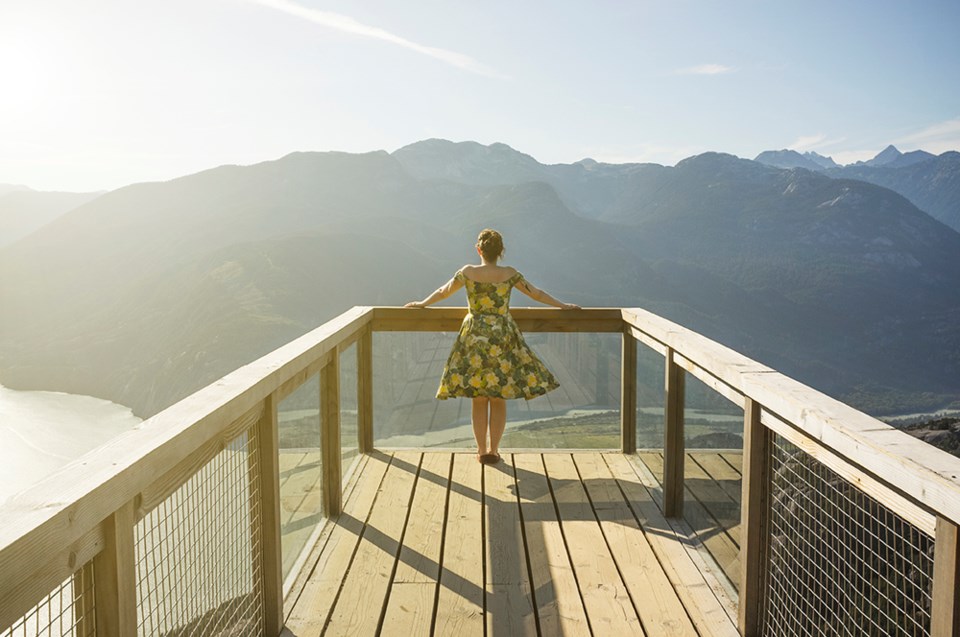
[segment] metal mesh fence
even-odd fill
[[[94,636],[96,632],[95,624],[94,567],[92,562],[88,562],[69,579],[64,582],[14,624],[4,631],[0,632],[0,637],[83,637]]]
[[[258,635],[261,626],[262,597],[259,593],[260,569],[260,499],[258,442],[255,426],[238,436],[135,526],[139,634],[147,635]]]
[[[764,610],[765,634],[783,636],[914,636],[929,635],[934,539],[929,536],[783,438],[775,434],[772,450],[769,521],[770,536],[766,602]]]

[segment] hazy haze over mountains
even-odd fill
[[[713,152],[692,157],[671,168],[653,164],[603,164],[588,160],[548,166],[507,146],[427,140],[387,153],[297,153],[251,166],[224,166],[166,182],[127,186],[87,202],[0,252],[4,305],[0,318],[0,382],[11,387],[56,389],[110,398],[146,416],[354,305],[399,304],[431,291],[471,257],[475,232],[490,225],[505,232],[508,263],[559,297],[590,306],[643,306],[698,330],[807,383],[876,413],[940,407],[960,396],[960,235],[890,189],[848,178],[846,171],[896,171],[903,184],[956,211],[951,153],[894,168],[887,164],[822,170],[784,169]],[[939,179],[927,179],[929,164],[944,172]]]

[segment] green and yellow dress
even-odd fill
[[[507,399],[520,398],[530,399],[544,394],[560,386],[554,376],[539,359],[526,343],[516,323],[508,311],[511,290],[524,279],[519,272],[502,283],[490,283],[476,282],[457,272],[455,279],[465,284],[469,307],[444,369],[437,396],[440,400],[455,397],[494,397]]]

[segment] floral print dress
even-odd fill
[[[558,387],[559,383],[526,343],[516,323],[508,311],[511,290],[524,279],[519,272],[502,283],[484,283],[471,280],[460,271],[455,275],[455,279],[465,284],[469,307],[444,369],[437,395],[438,400],[456,397],[494,397],[507,399],[520,398],[530,399],[544,394]]]

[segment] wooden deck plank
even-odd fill
[[[344,510],[338,518],[311,575],[287,619],[286,625],[296,635],[319,635],[323,629],[344,575],[348,570],[364,524],[369,514],[381,482],[391,460],[391,455],[376,451],[366,463],[363,478],[345,503]]]
[[[413,582],[437,582],[440,568],[440,551],[443,534],[443,522],[450,479],[452,453],[426,453],[423,458],[407,528],[394,581],[406,583]]]
[[[425,453],[422,461],[398,564],[388,602],[381,635],[405,637],[428,634],[433,621],[438,579],[440,574],[440,552],[444,528],[444,521],[452,458],[450,453]]]
[[[514,454],[514,460],[526,541],[526,545],[531,567],[531,577],[542,636],[561,635],[568,637],[583,637],[591,635],[572,566],[570,562],[545,473],[542,459],[539,454]]]
[[[640,618],[645,632],[651,636],[688,636],[696,632],[681,602],[623,496],[601,454],[593,453],[574,454],[574,460],[580,472],[607,541],[625,584],[636,606],[643,609]]]
[[[740,637],[736,626],[726,608],[690,557],[684,545],[685,538],[678,536],[666,519],[648,489],[655,485],[644,484],[627,457],[617,454],[605,454],[604,459],[626,496],[628,504],[647,532],[647,537],[667,576],[673,584],[677,593],[700,637]]]
[[[454,454],[442,564],[434,634],[438,636],[477,637],[484,635],[484,604],[482,516],[482,465],[478,464],[473,454]]]
[[[421,454],[412,452],[397,452],[394,456],[379,489],[349,571],[343,582],[338,598],[325,631],[332,635],[372,635],[376,634],[399,553]]]
[[[743,468],[742,463],[743,457],[742,453],[729,452],[725,452],[720,454],[722,458],[726,460],[738,473],[742,475]]]
[[[488,637],[501,635],[506,636],[537,635],[537,631],[518,503],[516,493],[516,484],[511,456],[505,454],[500,464],[484,466],[484,512],[486,547],[485,589],[486,593],[485,611]]]
[[[544,454],[544,460],[560,518],[562,530],[578,581],[582,598],[593,633],[607,635],[644,635],[643,630],[629,595],[607,546],[571,456],[556,454]]]

